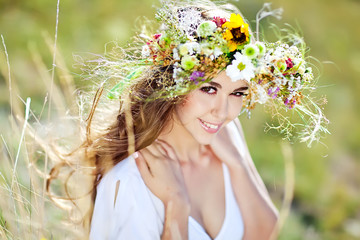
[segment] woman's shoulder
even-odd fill
[[[112,206],[114,211],[118,211],[126,205],[129,206],[138,204],[142,206],[148,205],[154,207],[159,211],[163,211],[163,205],[160,199],[157,198],[148,188],[142,178],[133,156],[129,156],[115,165],[111,170],[104,175],[97,187],[97,191],[95,205],[106,203],[107,207]],[[118,204],[120,200],[122,204]]]
[[[162,229],[162,223],[164,219],[164,207],[161,201],[154,196],[146,186],[142,179],[141,175],[138,169],[134,158],[131,156],[118,163],[108,172],[104,176],[97,187],[97,191],[92,220],[91,235],[91,239],[107,239],[102,236],[108,236],[108,239],[129,239],[133,236],[142,235],[138,232],[132,232],[136,229],[143,229],[145,233],[151,236],[160,236]],[[157,238],[139,237],[139,239],[155,239]],[[142,227],[148,223],[149,227],[144,228]]]
[[[96,192],[95,209],[100,204],[109,208],[115,211],[119,207],[117,203],[120,197],[123,203],[128,202],[128,204],[132,204],[130,199],[135,195],[146,194],[144,183],[138,170],[134,158],[130,156],[123,160],[118,163],[103,176],[97,187]]]
[[[134,156],[129,156],[115,165],[106,173],[105,174],[101,180],[99,186],[103,184],[105,182],[109,183],[110,182],[121,180],[127,180],[133,178],[137,179],[141,177],[136,165],[135,161],[133,157]]]

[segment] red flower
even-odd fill
[[[153,36],[155,40],[158,40],[161,36],[161,34],[156,34]]]
[[[215,22],[218,28],[222,27],[222,26],[227,20],[225,18],[217,17],[213,17],[213,18],[212,22],[213,20],[214,24]]]
[[[291,67],[292,69],[294,65],[291,59],[289,58],[286,60],[285,61],[287,65],[287,70],[291,69]]]

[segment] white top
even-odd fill
[[[92,219],[90,235],[90,240],[132,240],[156,240],[160,239],[163,229],[165,212],[163,202],[153,194],[146,186],[136,165],[134,158],[131,156],[116,164],[103,178],[97,188],[97,194]],[[229,172],[227,166],[223,164],[223,170],[225,189],[225,216],[222,228],[214,240],[233,240],[242,239],[244,231],[244,226],[241,214],[233,192]],[[205,230],[195,219],[190,216],[188,223],[188,233],[189,240],[211,240]],[[236,133],[235,139],[241,147],[242,139],[239,134],[235,124],[231,122],[229,127],[235,127]]]

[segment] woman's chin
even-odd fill
[[[212,136],[203,136],[199,137],[196,139],[199,144],[204,145],[210,145],[212,142],[216,134],[212,134]]]

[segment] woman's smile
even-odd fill
[[[248,88],[248,83],[245,81],[232,82],[230,78],[226,74],[224,70],[210,82],[205,83],[188,95],[182,104],[177,105],[176,110],[176,119],[180,120],[176,122],[179,130],[177,132],[177,138],[180,134],[184,139],[188,137],[192,138],[202,145],[206,145],[210,144],[215,135],[219,132],[221,128],[238,116],[241,111],[243,98]]]
[[[200,125],[201,125],[206,132],[213,134],[213,133],[217,133],[220,128],[221,128],[222,124],[223,123],[218,124],[214,124],[214,123],[207,122],[199,118]]]

